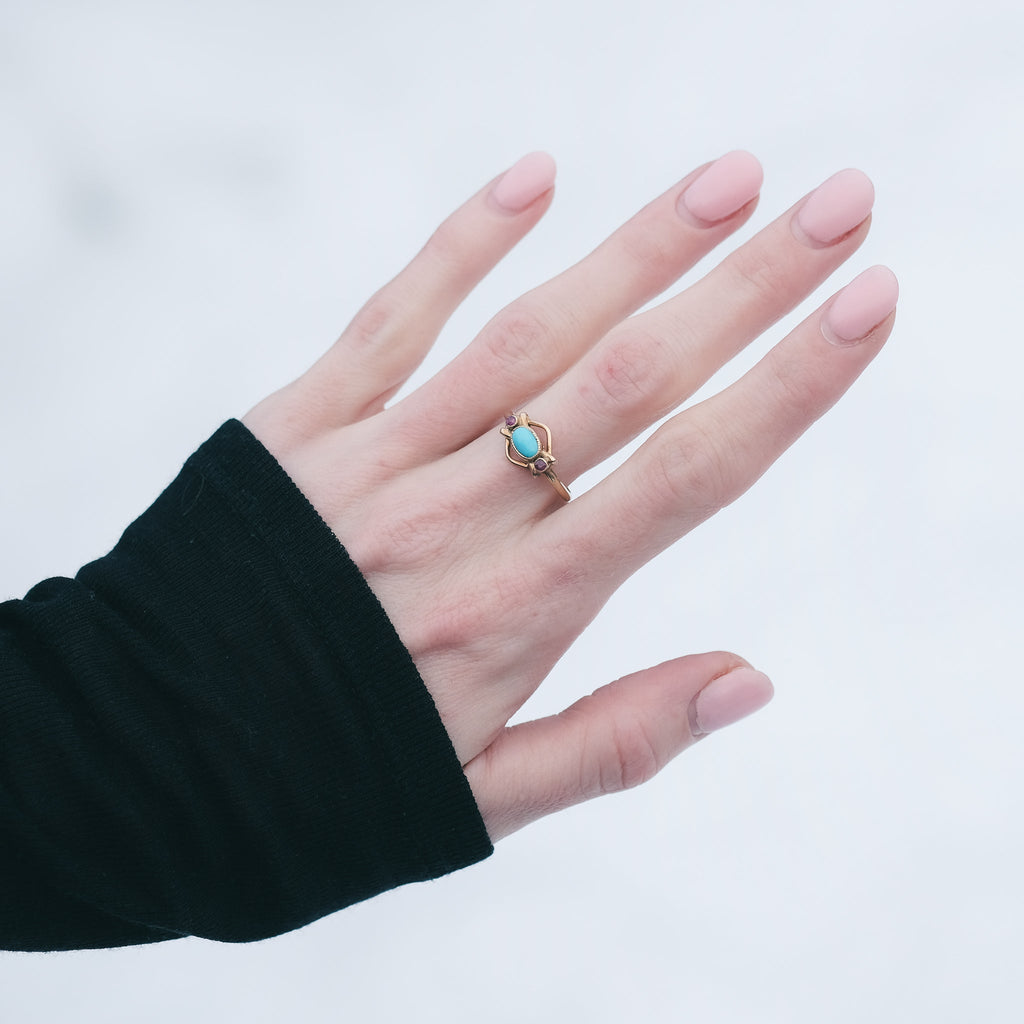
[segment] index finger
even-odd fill
[[[803,322],[739,380],[716,395],[668,420],[643,446],[606,479],[544,523],[547,548],[571,563],[590,562],[619,582],[687,532],[744,493],[799,436],[837,402],[878,353],[892,330],[899,285],[891,270],[880,266],[865,271]]]

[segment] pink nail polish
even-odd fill
[[[688,186],[681,196],[678,205],[680,214],[701,226],[721,221],[736,212],[758,195],[763,181],[763,170],[758,160],[750,153],[743,151],[734,151],[724,155],[704,170],[697,179]]]
[[[874,200],[874,187],[869,178],[860,170],[848,169],[839,172],[828,179],[809,196],[797,212],[794,221],[795,234],[813,245],[827,245],[836,241],[857,227],[870,213]]]
[[[492,189],[491,197],[503,212],[515,214],[522,212],[543,194],[552,188],[555,180],[556,166],[552,156],[543,152],[534,152],[523,157],[502,176]]]
[[[695,738],[721,729],[757,711],[770,701],[774,693],[772,683],[766,675],[751,668],[741,667],[713,680],[699,692],[691,702],[689,709],[689,721],[691,733]]]
[[[832,344],[843,346],[855,344],[863,339],[893,312],[896,306],[899,292],[898,282],[892,271],[883,266],[875,266],[863,272],[842,290],[838,294],[825,312],[821,326],[823,336]]]

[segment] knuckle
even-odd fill
[[[727,262],[734,287],[738,289],[746,304],[752,304],[767,311],[774,310],[779,303],[780,296],[784,296],[788,291],[789,269],[785,261],[777,254],[755,246],[747,246],[733,253]]]
[[[598,782],[601,794],[609,794],[635,788],[649,781],[661,770],[666,760],[661,754],[645,723],[638,716],[614,722],[609,747],[610,756],[601,759],[601,769]]]
[[[471,240],[452,217],[440,225],[429,238],[423,247],[421,256],[439,267],[443,275],[459,281],[471,275],[473,262]]]
[[[820,373],[816,366],[805,359],[798,358],[785,346],[778,346],[769,353],[766,360],[780,413],[777,423],[793,420],[804,422],[817,418],[828,403]]]
[[[598,415],[618,415],[627,410],[640,406],[648,407],[661,379],[665,376],[660,369],[666,357],[666,343],[661,339],[638,328],[630,328],[629,332],[611,342],[597,355],[592,374],[580,387],[580,398]]]
[[[651,288],[659,288],[674,276],[673,267],[678,261],[675,251],[679,246],[673,246],[669,240],[657,232],[648,228],[624,232],[620,243],[624,254],[635,269],[635,274],[639,281]]]
[[[548,346],[546,342],[551,332],[545,318],[536,310],[523,304],[516,304],[505,309],[494,318],[485,330],[484,343],[489,358],[500,369],[507,369],[508,365],[529,366],[540,362]]]
[[[733,500],[735,495],[726,467],[729,461],[720,441],[716,441],[711,433],[691,424],[658,440],[650,466],[650,489],[660,512],[671,514],[682,509],[698,514],[700,519],[708,518]]]
[[[345,339],[350,349],[355,351],[380,348],[387,338],[388,329],[397,317],[398,311],[393,302],[388,299],[384,293],[378,293],[371,297],[356,315],[345,334]]]

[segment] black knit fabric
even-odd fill
[[[227,941],[250,941],[287,931],[400,884],[433,878],[488,856],[491,845],[448,736],[408,654],[376,599],[338,541],[273,458],[240,423],[231,420],[191,457],[174,483],[125,533],[111,554],[84,567],[74,579],[48,579],[21,600],[0,604],[0,948],[44,950],[122,945],[195,935]]]

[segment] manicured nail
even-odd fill
[[[854,344],[864,339],[876,327],[889,316],[896,307],[899,291],[898,281],[892,271],[883,266],[875,266],[863,272],[839,293],[825,312],[821,326],[823,336],[832,344],[846,346]]]
[[[836,173],[817,188],[806,200],[797,212],[794,221],[795,234],[813,245],[828,245],[843,237],[859,225],[870,213],[874,200],[874,188],[870,179],[860,170],[848,169]]]
[[[505,212],[515,214],[524,211],[538,198],[554,186],[556,167],[554,160],[549,154],[542,152],[534,152],[523,157],[502,176],[492,189],[491,195],[496,204]]]
[[[704,170],[697,179],[688,186],[681,196],[678,205],[679,212],[688,220],[695,220],[702,226],[721,221],[736,212],[758,195],[763,181],[763,172],[760,162],[751,154],[744,151],[734,151],[724,155]]]
[[[691,702],[689,709],[690,734],[696,738],[721,729],[757,711],[770,701],[774,693],[772,683],[766,675],[751,668],[741,667],[713,680],[698,693]]]

